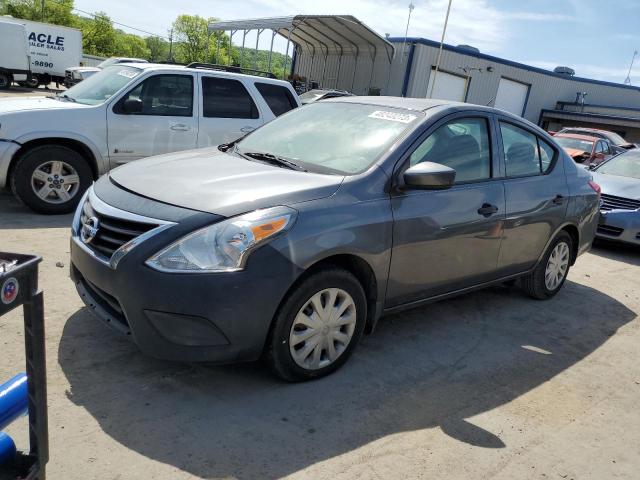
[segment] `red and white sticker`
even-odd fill
[[[7,305],[12,303],[17,297],[19,292],[19,283],[16,278],[10,277],[3,283],[0,295],[2,302]]]
[[[410,123],[417,118],[416,115],[400,113],[396,112],[384,111],[375,111],[368,116],[371,118],[375,118],[385,120],[398,122],[407,124]]]

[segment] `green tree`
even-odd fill
[[[204,18],[197,15],[179,15],[173,24],[174,41],[176,42],[175,57],[179,63],[202,62],[207,61],[208,21]]]
[[[148,59],[153,62],[165,61],[169,60],[169,43],[161,37],[150,36],[143,39],[149,52],[149,56]]]
[[[114,56],[117,52],[117,34],[109,17],[103,11],[95,14],[94,19],[80,19],[80,24],[79,26],[82,31],[83,37],[83,53],[100,56]]]
[[[74,26],[75,20],[75,16],[72,12],[74,5],[73,0],[44,0],[44,10],[42,1],[26,0],[0,0],[0,14],[5,15],[10,15],[14,17],[29,20],[66,26]]]
[[[115,49],[116,55],[121,56],[139,58],[148,59],[150,55],[150,52],[146,44],[144,39],[136,35],[123,32],[120,30],[116,30],[116,36]]]

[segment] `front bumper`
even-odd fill
[[[301,272],[275,245],[275,241],[254,251],[243,271],[224,273],[192,273],[184,274],[159,272],[147,266],[145,261],[162,248],[211,220],[212,215],[204,214],[189,217],[141,242],[120,259],[115,268],[91,252],[78,237],[76,228],[71,240],[71,277],[82,300],[99,319],[131,339],[144,353],[157,358],[181,361],[203,361],[221,363],[256,360],[261,355],[271,323],[282,298]]]
[[[596,232],[596,238],[640,246],[640,211],[626,210],[612,210],[601,212],[598,226]]]
[[[14,154],[19,150],[21,146],[17,143],[9,140],[4,140],[0,139],[0,189],[9,187],[8,174],[9,166]]]

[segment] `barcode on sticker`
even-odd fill
[[[410,123],[417,118],[416,116],[411,114],[406,114],[394,112],[384,111],[376,111],[369,115],[369,117],[398,122],[405,123]]]

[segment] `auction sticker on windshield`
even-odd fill
[[[117,73],[120,75],[129,78],[134,78],[140,72],[128,70],[122,70]]]
[[[415,115],[410,114],[406,114],[394,112],[384,111],[375,111],[369,115],[369,117],[398,122],[405,123],[410,123],[417,118]]]

